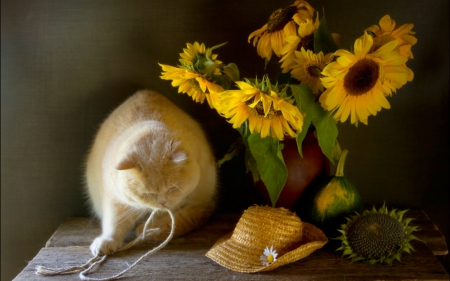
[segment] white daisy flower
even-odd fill
[[[267,266],[271,264],[276,261],[276,258],[278,254],[273,248],[273,246],[270,247],[270,250],[268,246],[264,249],[263,255],[260,256],[260,259],[263,265]]]

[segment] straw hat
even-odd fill
[[[205,255],[226,268],[239,272],[250,273],[272,270],[283,265],[294,262],[307,256],[317,249],[321,248],[329,241],[321,230],[309,223],[303,223],[298,216],[286,209],[282,208],[274,208],[266,206],[252,206],[245,211],[236,226],[233,232],[218,240]],[[278,254],[273,262],[264,264],[261,259],[265,251],[266,247],[271,248]]]

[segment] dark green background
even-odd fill
[[[84,158],[98,125],[112,109],[137,90],[149,88],[164,94],[202,123],[214,145],[216,155],[220,157],[235,138],[237,133],[208,106],[196,104],[159,78],[161,70],[157,63],[177,65],[179,54],[188,42],[199,41],[211,46],[227,41],[227,45],[217,51],[222,62],[237,62],[243,77],[263,76],[263,62],[247,39],[250,33],[263,25],[272,11],[294,1],[195,0],[183,1],[166,0],[140,1],[62,1],[56,0],[20,1],[1,1],[1,262],[2,280],[10,280],[30,261],[60,223],[68,216],[89,215],[82,192],[82,169]],[[317,0],[309,3],[321,12],[325,10],[331,31],[342,34],[342,48],[352,49],[354,41],[366,27],[377,23],[387,12],[399,23],[414,23],[418,42],[413,48],[415,59],[408,62],[416,77],[389,100],[392,109],[382,111],[375,117],[370,117],[368,126],[353,127],[348,124],[339,124],[341,145],[349,150],[345,173],[360,191],[365,204],[387,204],[392,206],[424,208],[448,238],[449,228],[448,132],[449,58],[449,2],[445,0],[416,1],[404,0],[354,1]],[[241,162],[235,160],[225,165],[221,173],[222,190],[221,211],[240,211],[252,203],[252,191],[244,174]],[[275,65],[268,67],[274,72]]]

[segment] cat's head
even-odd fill
[[[141,138],[126,149],[125,153],[121,153],[116,161],[115,168],[118,174],[116,186],[124,197],[128,204],[138,207],[144,207],[159,208],[163,207],[172,208],[181,203],[189,193],[195,189],[200,178],[200,169],[196,161],[185,148],[180,141],[174,139],[169,135],[160,132],[159,134],[146,136]]]

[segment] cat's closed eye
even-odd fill
[[[170,192],[168,193],[178,190],[182,190],[177,186],[172,186],[168,188],[167,191],[168,192]]]

